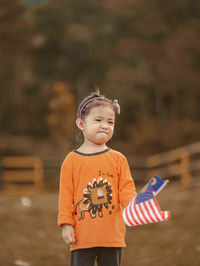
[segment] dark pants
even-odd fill
[[[121,260],[121,254],[122,248],[118,247],[96,247],[92,248],[75,250],[71,252],[71,266],[94,266],[95,260],[96,258],[98,266],[120,266]]]

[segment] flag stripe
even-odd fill
[[[124,215],[125,222],[128,226],[132,226],[131,221],[130,223],[129,217],[127,213],[127,207],[123,213]]]
[[[154,203],[153,200],[149,200],[149,203],[154,214],[158,223],[160,220],[157,214],[155,205],[152,203]]]
[[[128,209],[129,220],[130,219],[132,224],[134,225],[138,225],[135,223],[134,217],[132,213],[131,206],[133,203],[132,201]]]
[[[159,212],[161,212],[160,208],[155,198],[153,200],[155,205],[156,205],[157,208]]]
[[[142,203],[139,204],[137,204],[138,210],[139,215],[140,213],[141,218],[145,224],[150,222],[148,220],[148,218],[147,220],[141,205]]]
[[[163,221],[163,218],[161,214],[161,211],[158,210],[157,205],[156,205],[154,200],[156,199],[152,199],[151,202],[155,212],[159,220],[159,221]]]
[[[123,211],[122,215],[123,217],[124,222],[129,226],[130,226],[132,225],[128,222],[128,218],[126,214],[127,210],[126,207]]]
[[[159,206],[155,198],[154,197],[154,202],[162,218],[162,221],[165,220],[165,212],[161,211]]]
[[[152,221],[150,216],[149,213],[148,209],[146,208],[145,204],[141,203],[141,207],[143,210],[143,212],[145,216],[149,223],[150,223],[154,222]]]
[[[139,224],[144,224],[144,223],[141,219],[136,208],[137,205],[135,203],[134,206],[133,206],[135,214],[139,222]]]
[[[133,225],[130,220],[129,217],[128,213],[127,213],[129,209],[129,207],[130,203],[125,209],[125,212],[122,212],[126,214],[124,216],[126,220],[125,222],[130,226]]]
[[[158,222],[158,221],[154,213],[150,204],[150,201],[147,201],[145,202],[148,209],[152,218],[154,221],[154,222]]]
[[[138,218],[134,210],[135,200],[131,205],[131,214],[132,218],[134,221],[136,225],[140,225],[140,221],[136,218]]]
[[[168,220],[170,217],[170,212],[168,211],[164,211],[165,219],[166,220]]]
[[[144,201],[144,206],[146,210],[146,212],[147,212],[149,217],[151,218],[152,222],[156,222],[154,218],[151,213],[151,211],[148,206],[146,201],[145,203]]]

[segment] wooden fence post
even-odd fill
[[[181,186],[184,188],[188,187],[190,182],[190,159],[188,151],[186,149],[182,149],[180,156],[180,160],[181,174]]]
[[[34,167],[34,183],[36,188],[42,188],[44,184],[43,175],[44,177],[43,170],[43,165],[42,161],[38,158],[35,158],[34,161],[33,165]]]

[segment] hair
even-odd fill
[[[112,108],[115,114],[115,115],[120,113],[120,107],[117,100],[115,100],[113,101],[100,94],[99,90],[95,91],[97,92],[93,92],[82,101],[79,106],[78,109],[77,117],[83,119],[89,114],[91,109],[95,107],[100,107],[100,106]]]
[[[100,94],[99,90],[95,90],[97,91],[91,93],[90,95],[83,99],[78,108],[77,117],[77,118],[84,119],[90,112],[93,108],[102,106],[103,107],[108,107],[112,108],[115,114],[115,115],[120,114],[120,107],[117,100],[111,100]],[[79,144],[83,141],[83,135],[81,131],[77,127],[77,136],[76,138]]]

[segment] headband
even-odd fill
[[[91,98],[90,98],[84,102],[83,103],[81,107],[80,105],[80,109],[78,111],[77,117],[80,118],[81,118],[83,109],[85,108],[87,104],[88,104],[94,100],[104,100],[109,102],[109,101],[104,98],[104,97],[97,95],[99,94],[93,94],[95,95]],[[120,107],[118,101],[119,100],[114,100],[113,103],[111,101],[110,103],[112,104],[115,110],[116,113],[119,114],[120,114]]]

